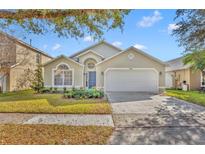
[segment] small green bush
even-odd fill
[[[40,88],[40,93],[49,93],[50,92],[50,88],[43,87],[45,88],[41,89]]]
[[[72,88],[74,89],[65,92],[64,95],[65,98],[72,98],[79,99],[94,98],[102,98],[104,95],[105,94],[101,91],[94,88],[90,89],[85,89],[79,88],[81,89]]]
[[[54,87],[56,88],[52,88],[52,93],[57,93],[58,89],[59,88]]]
[[[65,98],[73,98],[73,96],[74,92],[71,90],[69,90],[65,92],[64,95]]]
[[[50,87],[49,90],[50,94],[52,92],[53,88],[54,87]]]
[[[65,86],[63,89],[64,94],[65,93],[67,89],[66,88]]]

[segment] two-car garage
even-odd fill
[[[156,70],[152,69],[143,69],[131,68],[133,69],[125,68],[115,68],[111,69],[108,69],[105,74],[105,86],[104,84],[105,91],[111,92],[114,91],[127,91],[146,92],[151,92],[156,93],[158,90],[158,74]]]
[[[101,88],[102,87],[103,88],[105,92],[145,92],[158,93],[160,89],[161,88],[165,87],[165,64],[161,61],[151,56],[144,52],[133,47],[130,48],[118,54],[99,63],[96,66],[97,80],[96,78],[97,83],[97,87]]]

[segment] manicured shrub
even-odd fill
[[[65,98],[73,98],[73,94],[74,94],[73,90],[69,90],[65,92],[64,95]]]
[[[52,93],[57,93],[58,92],[58,88],[54,87],[52,90]]]
[[[67,92],[66,91],[66,87],[63,88],[63,93]]]
[[[86,98],[86,91],[83,89],[76,89],[75,88],[73,97],[77,99],[81,99]]]
[[[53,87],[50,87],[49,90],[50,93],[52,93]]]
[[[45,87],[42,89],[40,89],[40,93],[49,93],[50,92],[50,88],[45,88]]]
[[[90,98],[102,98],[104,95],[105,94],[101,91],[94,88],[90,89],[86,89],[80,88],[81,89],[72,88],[72,90],[69,90],[64,93],[64,97],[67,98],[83,99]]]

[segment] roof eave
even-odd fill
[[[132,46],[128,48],[127,47],[126,51],[132,49],[133,49],[146,56],[154,60],[159,63],[160,63],[165,66],[167,66],[167,64],[159,59],[141,50],[133,46]]]
[[[67,60],[71,61],[76,64],[77,64],[82,67],[85,67],[83,65],[77,62],[70,58],[63,55],[61,55],[53,59],[42,65],[44,67],[49,64],[53,62],[58,59],[63,58],[67,59]]]
[[[13,36],[2,31],[0,31],[0,33],[8,37],[13,40],[17,43],[19,43],[27,47],[40,53],[48,57],[53,59],[53,57],[43,51],[41,51],[41,50],[31,46],[25,42],[24,42]]]
[[[114,48],[119,51],[121,51],[123,50],[119,48],[103,40],[101,41],[99,41],[99,42],[92,45],[86,48],[75,53],[70,56],[69,57],[69,58],[73,58],[80,54],[83,54],[81,53],[85,52],[91,48],[92,48],[103,43],[104,43]]]

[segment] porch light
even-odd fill
[[[162,72],[160,70],[159,75],[162,75]]]
[[[104,72],[101,72],[102,77],[104,74]]]

